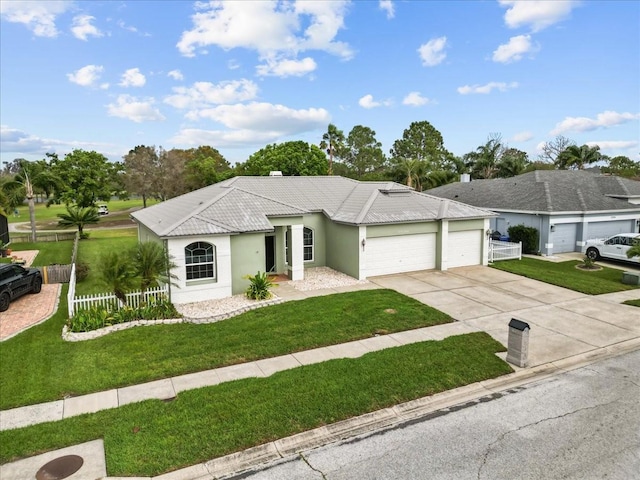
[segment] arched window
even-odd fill
[[[303,261],[313,261],[314,257],[314,234],[312,229],[304,227],[303,232]]]
[[[210,279],[216,279],[216,250],[214,245],[204,242],[193,242],[185,248],[186,280]]]

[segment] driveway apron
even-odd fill
[[[530,326],[529,359],[531,367],[562,359],[635,338],[640,331],[640,309],[618,303],[625,296],[591,296],[498,270],[481,266],[455,268],[447,271],[424,271],[378,277],[369,280],[383,287],[393,289],[444,312],[471,329],[485,331],[506,346],[508,342],[508,323],[513,318],[527,322]],[[640,295],[638,291],[626,294],[626,298],[636,298]]]

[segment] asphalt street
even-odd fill
[[[457,479],[640,479],[640,350],[498,394],[485,397],[473,402],[437,412],[419,420],[306,452],[231,478],[256,480],[337,479]]]

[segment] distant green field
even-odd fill
[[[57,215],[66,212],[66,205],[52,205],[48,207],[43,203],[36,203],[35,208],[36,222],[38,225],[58,221]],[[133,208],[142,208],[143,204],[142,199],[138,198],[127,200],[112,200],[108,202],[99,202],[106,204],[110,211],[110,215],[104,218],[114,217],[114,214],[122,213],[123,218],[126,218],[127,212]],[[9,223],[21,223],[30,221],[28,205],[25,204],[17,209],[18,215],[11,213],[8,218]],[[154,200],[147,200],[147,207],[158,202]]]

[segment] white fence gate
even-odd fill
[[[503,260],[516,259],[520,260],[522,257],[522,243],[504,242],[502,241],[490,240],[489,245],[489,262],[493,262]]]

